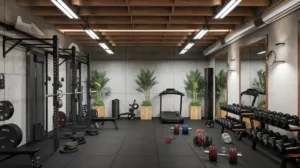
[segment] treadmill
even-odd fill
[[[261,92],[255,89],[251,88],[250,89],[246,89],[248,90],[242,92],[240,96],[241,96],[241,99],[243,95],[247,95],[255,97],[254,98],[251,105],[253,108],[255,105],[256,100],[259,95],[265,95],[265,92]]]
[[[167,89],[159,94],[160,98],[160,114],[161,122],[164,123],[184,123],[184,119],[182,115],[181,116],[182,110],[182,98],[184,95],[184,94],[176,90],[171,88],[172,89]],[[162,111],[162,97],[165,95],[180,95],[180,111]]]

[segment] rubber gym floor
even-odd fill
[[[272,157],[258,148],[259,149],[255,151],[251,149],[251,142],[246,137],[241,141],[237,140],[237,136],[233,135],[233,143],[229,145],[224,143],[220,135],[221,127],[217,125],[213,128],[206,128],[205,121],[193,121],[186,119],[184,123],[193,128],[190,134],[185,136],[181,135],[175,136],[171,144],[166,144],[164,139],[168,136],[173,136],[171,129],[172,124],[161,124],[157,118],[151,121],[142,121],[137,119],[135,120],[118,120],[119,130],[114,130],[112,123],[107,123],[99,130],[100,134],[96,136],[86,136],[87,144],[80,146],[79,152],[72,154],[60,154],[57,152],[53,154],[52,149],[53,140],[47,140],[37,143],[32,147],[38,147],[42,149],[39,153],[41,163],[43,164],[43,168],[228,168],[232,167],[255,168],[280,168],[280,160],[276,157]],[[219,156],[217,162],[213,163],[208,160],[208,155],[203,152],[203,148],[194,145],[192,139],[195,134],[195,129],[199,128],[204,129],[208,135],[213,138],[213,142],[219,150],[222,147],[234,147],[244,155],[238,158],[238,163],[235,165],[230,165],[227,157],[223,157]],[[1,168],[9,168],[30,167],[30,161],[28,156],[18,156],[5,162],[0,165]],[[61,145],[63,144],[64,140],[62,140]],[[287,167],[291,167],[289,164]]]

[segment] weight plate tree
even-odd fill
[[[14,148],[18,146],[21,143],[23,135],[21,130],[20,127],[15,124],[5,124],[0,126],[0,148]]]

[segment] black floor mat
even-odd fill
[[[225,144],[221,138],[221,129],[218,125],[214,128],[206,128],[205,121],[197,121],[185,120],[185,123],[189,125],[192,129],[189,135],[178,135],[174,136],[173,132],[170,128],[174,124],[161,124],[159,120],[155,119],[151,121],[131,120],[127,120],[123,119],[118,121],[119,130],[112,129],[112,124],[108,123],[101,127],[97,136],[86,136],[87,144],[81,145],[77,153],[67,155],[63,155],[56,152],[54,153],[52,148],[53,140],[47,140],[35,144],[32,146],[41,148],[39,155],[44,168],[122,168],[229,168],[233,167],[240,168],[273,168],[280,167],[280,162],[276,162],[260,152],[251,150],[250,141],[246,138],[241,141],[237,140],[237,136],[233,136],[233,144]],[[218,157],[218,161],[215,163],[210,162],[202,147],[195,146],[192,139],[195,134],[195,130],[199,128],[204,129],[208,135],[213,138],[213,142],[219,149],[224,146],[227,147],[234,147],[243,154],[236,165],[230,165],[227,157]],[[31,167],[28,156],[18,156],[0,164],[1,168],[23,168]],[[168,135],[175,139],[169,144],[165,144],[165,139]],[[60,145],[62,145],[69,140],[62,140]]]

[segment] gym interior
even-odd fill
[[[249,168],[258,167],[287,168],[300,167],[300,100],[300,21],[300,0],[0,0],[0,114],[0,168],[95,168],[141,168],[221,168],[238,167]]]

